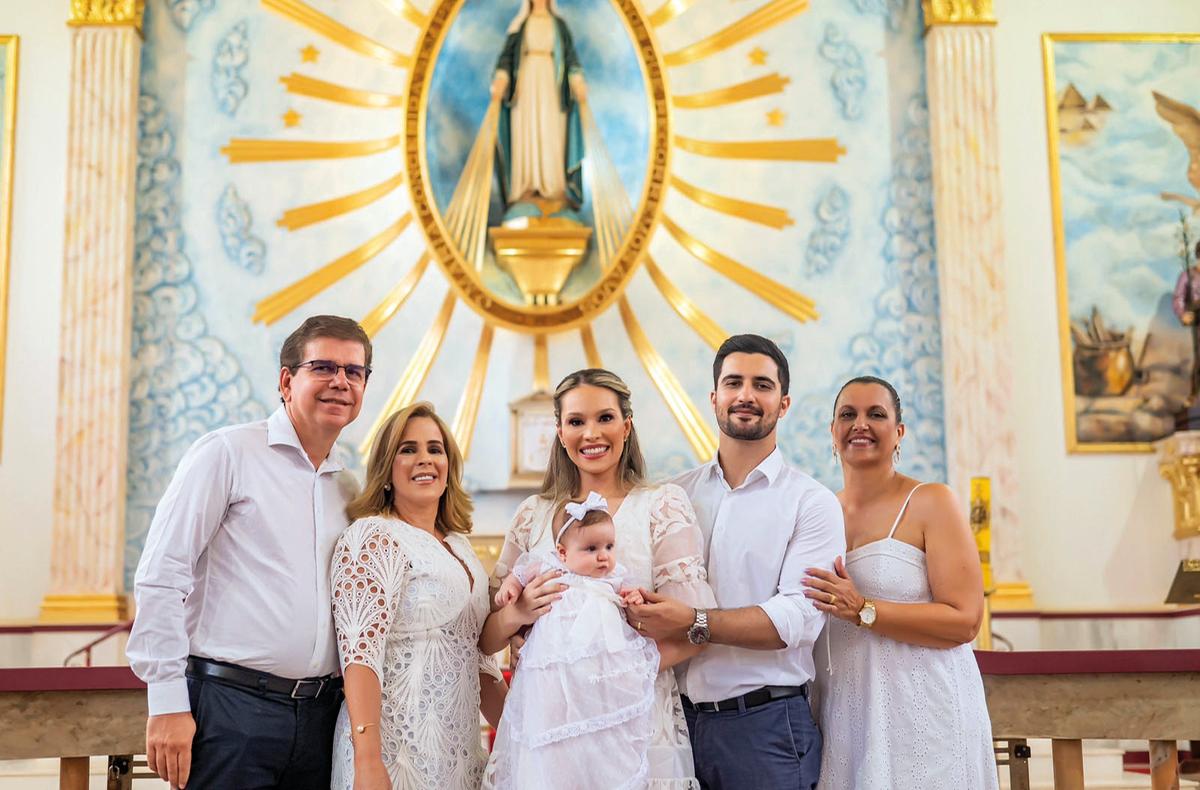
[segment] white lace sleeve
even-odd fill
[[[479,653],[479,670],[480,674],[485,674],[491,677],[498,682],[504,682],[504,677],[499,662],[496,656],[484,654],[481,650]]]
[[[518,559],[512,569],[512,573],[521,583],[523,587],[527,585],[540,574],[547,569],[544,557],[539,557],[536,553],[526,552]]]
[[[500,583],[511,571],[521,555],[530,549],[531,533],[535,521],[539,496],[533,495],[524,500],[518,508],[506,535],[505,541],[489,581],[489,587],[492,594],[499,588]]]
[[[703,540],[694,511],[683,489],[673,484],[665,484],[656,491],[650,509],[653,573],[653,584],[655,591],[680,600],[689,605],[701,608],[716,607],[715,597],[707,581],[707,575],[703,562]]]
[[[385,639],[393,623],[408,561],[404,552],[387,530],[385,523],[370,518],[356,522],[347,529],[336,545],[332,561],[331,586],[333,593],[333,611],[342,669],[356,663],[371,668],[382,680]]]

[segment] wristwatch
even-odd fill
[[[692,625],[688,630],[687,635],[689,642],[694,645],[701,645],[708,642],[710,638],[710,632],[708,624],[708,614],[706,609],[695,609],[695,619]]]
[[[876,608],[874,602],[865,599],[863,605],[858,613],[859,617],[859,621],[858,625],[864,626],[871,628],[874,624],[876,620]]]

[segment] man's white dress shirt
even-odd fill
[[[126,651],[132,670],[148,684],[149,714],[154,715],[190,710],[185,673],[187,656],[196,655],[294,679],[327,675],[338,670],[328,573],[334,544],[348,524],[344,506],[355,493],[355,480],[330,456],[315,470],[282,406],[266,420],[221,429],[201,437],[185,454],[156,510],[135,577],[136,618]]]
[[[806,567],[832,569],[835,558],[845,553],[845,534],[842,507],[832,492],[809,476],[787,465],[778,447],[735,488],[730,488],[716,459],[673,480],[689,494],[705,540],[705,558],[709,581],[721,609],[759,606],[769,617],[786,647],[778,650],[758,650],[714,644],[680,668],[681,691],[694,702],[712,702],[738,696],[765,686],[802,686],[815,677],[812,648],[825,623],[825,616],[802,594]]]

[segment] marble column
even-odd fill
[[[948,482],[962,498],[968,497],[970,477],[990,476],[992,492],[992,565],[997,589],[992,601],[995,608],[1016,608],[1032,605],[1032,595],[1021,568],[1021,525],[1016,506],[1018,487],[1015,432],[1012,414],[1012,371],[1005,270],[993,44],[995,23],[991,0],[922,0],[926,26],[926,73],[931,133],[935,221],[940,297]]]
[[[131,312],[138,89],[143,5],[141,0],[72,0],[70,23],[72,30],[57,430],[57,462],[53,513],[50,585],[41,608],[42,621],[100,622],[127,618],[128,599],[123,588],[124,537],[130,360]]]

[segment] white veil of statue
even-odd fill
[[[507,34],[512,34],[518,31],[531,12],[532,3],[531,0],[522,0],[521,7],[517,14],[513,19],[507,29]],[[548,5],[548,9],[550,13],[556,16],[558,15],[557,0],[549,0]]]

